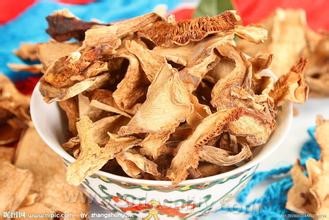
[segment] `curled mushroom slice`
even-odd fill
[[[211,104],[218,109],[229,107],[235,105],[234,100],[237,100],[231,97],[230,93],[233,86],[242,86],[247,79],[248,75],[246,74],[247,70],[247,66],[246,61],[242,54],[237,51],[233,46],[227,45],[222,45],[217,48],[218,52],[223,56],[232,59],[235,63],[235,67],[230,74],[227,75],[216,83],[212,90],[211,97]]]
[[[133,178],[141,178],[142,170],[137,167],[132,161],[126,160],[123,154],[118,154],[116,157],[116,159],[117,163],[121,166],[122,170],[129,176]]]
[[[15,55],[24,60],[34,61],[38,61],[39,60],[38,55],[38,50],[39,44],[29,43],[24,43],[19,46],[19,48],[15,51]]]
[[[122,161],[123,160],[129,161],[136,165],[142,172],[150,174],[155,177],[159,177],[160,175],[160,174],[157,168],[157,164],[143,156],[136,152],[130,151],[124,151],[126,152],[122,152],[120,156]],[[131,173],[131,171],[127,173],[127,174]]]
[[[110,79],[110,75],[108,73],[104,73],[104,74],[84,80],[73,85],[67,88],[56,88],[44,81],[45,80],[41,78],[40,91],[43,96],[45,101],[49,103],[50,103],[54,101],[60,101],[68,99],[88,90],[92,90],[100,87],[106,83]]]
[[[149,87],[149,82],[146,77],[142,70],[141,71],[138,59],[133,55],[123,54],[119,56],[124,57],[129,60],[129,65],[126,73],[124,77],[121,82],[117,85],[117,89],[113,93],[113,98],[115,102],[120,108],[127,112],[132,113],[136,113],[136,108],[141,100],[145,99],[148,85]]]
[[[224,33],[234,29],[235,25],[238,24],[240,19],[234,11],[227,11],[223,13],[213,17],[206,17],[196,18],[189,20],[174,22],[163,21],[159,21],[137,32],[142,36],[150,40],[159,46],[172,46],[173,44],[180,45],[185,45],[191,42],[200,41],[206,37],[211,34],[220,33]]]
[[[155,133],[159,132],[172,131],[182,122],[184,122],[191,112],[192,108],[190,94],[186,87],[180,79],[178,73],[167,64],[156,77],[148,90],[146,101],[142,104],[127,126],[123,126],[119,131],[119,135],[125,135],[137,133]]]
[[[218,136],[225,131],[225,128],[228,123],[237,119],[244,109],[239,108],[233,108],[235,109],[222,110],[212,114],[207,117],[197,126],[192,134],[185,140],[180,143],[178,151],[176,155],[172,161],[170,168],[167,173],[167,177],[172,180],[176,184],[186,178],[188,174],[188,171],[190,168],[195,169],[198,167],[200,151],[201,151],[203,145],[205,145],[211,140]]]
[[[72,135],[76,135],[77,133],[76,127],[76,123],[78,119],[79,115],[78,101],[76,97],[72,97],[72,98],[58,102],[59,105],[61,109],[65,112],[68,123],[68,128]]]
[[[292,101],[297,103],[301,103],[305,102],[308,96],[309,88],[305,81],[304,74],[304,69],[306,64],[306,60],[302,58],[291,68],[291,69],[288,73],[280,77],[278,81],[275,84],[273,89],[270,93],[269,95],[273,98],[275,105],[282,105],[285,99],[286,100]]]
[[[200,154],[200,159],[207,162],[220,166],[228,166],[240,163],[241,162],[252,157],[252,153],[248,145],[242,145],[241,151],[238,154],[232,155],[232,153],[228,151],[216,147],[210,146],[204,145],[206,146],[203,146],[201,151]]]
[[[139,142],[136,138],[124,137],[118,137],[110,138],[109,142],[102,148],[96,143],[95,138],[92,131],[94,126],[91,120],[87,116],[83,116],[77,123],[77,129],[80,141],[80,152],[78,157],[76,161],[69,166],[67,172],[67,181],[71,184],[75,185],[79,185],[86,177],[91,175],[100,169],[106,164],[108,160],[113,159],[116,153],[118,153],[125,149],[133,146]]]
[[[166,147],[166,142],[169,138],[170,136],[170,132],[166,132],[162,133],[148,134],[145,139],[140,143],[141,147],[140,152],[144,155],[151,157],[154,159],[156,159],[161,155],[167,153],[168,149],[167,145]]]
[[[155,77],[161,70],[166,63],[164,58],[153,51],[148,49],[135,41],[127,41],[125,45],[128,51],[133,54],[137,57],[144,72],[144,73],[149,81],[152,82]]]

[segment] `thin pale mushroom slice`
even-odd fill
[[[135,55],[139,61],[142,68],[147,78],[151,83],[155,77],[161,70],[166,63],[165,58],[159,55],[152,50],[150,50],[136,41],[132,40],[133,41],[126,41],[125,46],[129,52]]]
[[[304,73],[304,69],[306,64],[306,59],[301,58],[290,70],[287,74],[281,76],[275,84],[273,89],[269,95],[273,100],[276,106],[279,106],[283,104],[283,102],[287,100],[298,103],[303,103],[307,100],[308,96],[309,88],[305,81]]]
[[[171,132],[165,132],[163,133],[152,133],[147,135],[140,144],[141,148],[140,147],[140,152],[144,155],[151,157],[151,158],[156,159],[160,156],[167,153],[168,152],[168,148],[166,144],[166,143],[170,136]]]
[[[168,65],[166,65],[153,81],[148,90],[146,101],[142,104],[127,126],[123,126],[119,131],[119,135],[126,135],[138,133],[158,133],[174,130],[182,121],[183,123],[192,111],[192,105],[189,91],[187,89],[182,81],[181,81],[177,71],[172,68]]]
[[[240,22],[240,18],[237,15],[235,11],[225,11],[225,12],[216,16],[210,17],[206,17],[196,18],[188,20],[175,22],[159,21],[143,29],[138,32],[139,35],[148,39],[155,43],[158,46],[163,46],[168,47],[174,45],[185,45],[191,42],[195,42],[200,41],[212,34],[224,34],[234,29],[234,27]]]
[[[33,61],[37,61],[39,60],[38,55],[38,50],[39,44],[31,43],[22,43],[16,51],[14,51],[15,55],[19,57],[20,59],[24,60]]]
[[[113,135],[105,146],[106,147],[101,147],[96,143],[95,138],[93,132],[89,132],[93,129],[93,124],[91,120],[87,116],[83,116],[77,123],[77,127],[78,133],[80,140],[80,153],[76,161],[69,166],[67,172],[67,180],[70,184],[74,185],[78,185],[87,177],[93,174],[103,167],[109,160],[114,158],[116,154],[117,154],[124,150],[134,146],[140,141],[136,138],[130,137],[118,137]]]
[[[73,86],[66,88],[57,88],[52,86],[46,82],[42,79],[41,78],[40,91],[41,93],[47,103],[50,103],[56,101],[62,101],[68,99],[77,95],[85,91],[92,90],[100,87],[106,83],[110,78],[110,74],[106,73],[104,73],[104,74],[84,80],[73,85]]]
[[[137,179],[141,178],[142,170],[137,167],[132,161],[126,160],[123,154],[118,154],[115,158],[117,162],[125,173],[129,176]]]
[[[0,170],[0,213],[10,210],[16,210],[24,200],[28,194],[31,188],[33,181],[33,177],[32,173],[28,170],[18,168],[8,162],[2,161],[0,164],[1,169]]]
[[[160,177],[160,174],[158,170],[157,165],[156,163],[148,159],[142,155],[136,152],[130,151],[126,151],[121,153],[122,159],[129,161],[130,161],[136,165],[142,172],[150,174],[155,177]]]
[[[212,113],[208,105],[201,104],[196,96],[192,95],[191,94],[191,98],[193,106],[193,110],[186,120],[187,124],[193,128],[194,128],[206,117]]]
[[[81,46],[77,43],[63,43],[54,41],[50,41],[50,42],[38,44],[38,49],[37,54],[38,58],[42,64],[43,66],[43,71],[46,71],[49,66],[57,60],[62,57],[67,56],[78,49]]]
[[[200,152],[203,145],[205,145],[214,138],[218,136],[225,131],[225,128],[228,123],[237,119],[242,113],[243,109],[239,108],[235,108],[216,112],[212,114],[207,117],[197,126],[192,134],[178,146],[179,148],[177,153],[173,160],[172,160],[170,168],[167,173],[167,177],[172,180],[174,184],[176,184],[184,180],[188,175],[188,171],[190,168],[195,169],[197,168],[199,163],[200,157]]]
[[[79,109],[77,97],[73,97],[66,100],[60,101],[58,103],[59,107],[65,112],[68,124],[68,128],[69,132],[73,135],[77,135],[76,123],[78,119],[79,115]]]
[[[230,94],[232,86],[242,86],[244,82],[248,80],[247,67],[247,62],[242,54],[236,50],[237,49],[230,45],[222,45],[217,48],[218,52],[223,56],[231,59],[235,61],[235,67],[232,72],[227,75],[222,79],[217,82],[213,88],[211,94],[211,104],[218,109],[222,109],[236,104],[232,102],[232,98]]]
[[[140,100],[144,98],[147,92],[147,88],[149,85],[147,78],[141,69],[137,57],[131,54],[126,53],[119,55],[129,60],[129,65],[126,73],[124,77],[121,81],[117,86],[117,89],[113,93],[113,98],[118,107],[123,110],[127,112],[135,114],[136,112],[136,108],[139,104]]]
[[[260,43],[264,43],[265,40],[266,42],[268,35],[268,31],[265,29],[261,27],[251,26],[246,26],[236,25],[234,29],[234,32],[239,38],[244,39],[250,42],[256,43],[256,44]]]
[[[90,103],[90,106],[101,110],[117,114],[124,116],[128,118],[131,118],[132,116],[123,111],[118,108],[118,107],[106,104],[96,100],[92,100]]]
[[[203,146],[201,151],[200,154],[200,159],[207,162],[220,166],[229,166],[237,164],[247,159],[251,158],[253,154],[252,153],[248,145],[242,145],[241,151],[237,154],[233,155],[229,152],[220,148],[204,145],[206,146]]]
[[[8,64],[7,64],[10,69],[15,72],[27,72],[35,74],[40,74],[42,70],[42,64],[30,64],[32,65],[24,64],[14,63],[10,63]]]

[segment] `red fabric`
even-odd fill
[[[25,10],[35,2],[37,0],[0,0],[0,25],[5,23],[17,17],[21,12]]]
[[[266,17],[272,13],[276,8],[301,8],[306,11],[307,19],[308,23],[310,27],[316,30],[324,30],[329,31],[329,21],[328,17],[329,13],[329,0],[277,0],[273,1],[255,0],[233,0],[235,7],[239,12],[245,24],[255,23]]]
[[[31,95],[33,90],[35,86],[39,80],[41,78],[37,77],[28,77],[27,79],[15,82],[15,84],[18,90],[22,92],[23,94],[27,95]]]

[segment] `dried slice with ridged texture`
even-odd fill
[[[298,103],[302,103],[306,101],[308,96],[309,89],[308,86],[305,81],[304,74],[304,69],[306,64],[306,60],[302,58],[290,69],[288,73],[280,77],[278,81],[275,84],[273,89],[270,93],[270,96],[273,98],[275,105],[279,106],[282,105],[285,100],[287,100]]]
[[[235,108],[216,112],[212,114],[207,117],[197,126],[192,135],[191,135],[178,146],[179,147],[178,151],[176,155],[172,161],[171,166],[167,173],[167,177],[173,181],[176,184],[184,180],[187,177],[189,168],[196,169],[199,163],[200,157],[200,153],[202,146],[207,144],[210,141],[224,132],[228,123],[234,121],[239,117],[242,112],[242,108]]]
[[[218,165],[219,166],[228,166],[240,163],[241,162],[252,157],[252,153],[248,145],[242,145],[241,151],[238,154],[232,155],[232,153],[228,151],[224,150],[220,148],[205,145],[204,147],[203,145],[200,155],[200,159],[207,162]]]
[[[206,17],[196,18],[189,20],[174,22],[162,21],[156,22],[148,27],[138,32],[140,36],[144,37],[152,41],[158,46],[171,46],[175,44],[178,45],[185,45],[191,42],[200,41],[209,35],[217,33],[226,33],[234,29],[235,25],[239,23],[240,18],[236,15],[235,11],[227,11],[223,13],[213,17]]]
[[[52,86],[46,82],[42,79],[41,78],[40,91],[42,95],[43,95],[44,99],[47,103],[50,103],[54,101],[60,101],[68,99],[88,90],[92,90],[100,87],[106,83],[110,79],[110,75],[108,73],[104,73],[104,74],[84,80],[73,85],[73,86],[66,88],[57,88]]]
[[[61,109],[65,112],[68,124],[68,129],[72,135],[76,135],[77,133],[76,127],[76,123],[78,119],[79,115],[79,109],[77,97],[73,97],[66,100],[60,101],[58,103]]]
[[[132,113],[136,113],[136,107],[141,104],[139,102],[145,98],[147,91],[147,87],[149,86],[149,82],[140,67],[138,59],[134,55],[128,54],[119,55],[129,60],[129,65],[126,73],[124,77],[121,82],[117,85],[117,89],[113,93],[113,98],[115,102],[120,108],[127,112]]]
[[[62,9],[64,10],[60,10],[56,11],[52,14],[46,17],[46,19],[48,23],[48,28],[46,31],[51,37],[57,41],[62,42],[69,40],[72,38],[74,38],[78,40],[83,40],[85,36],[85,32],[93,26],[102,24],[95,22],[89,22],[83,21],[81,20],[66,9]]]
[[[161,70],[166,63],[165,58],[159,55],[152,50],[150,50],[135,41],[126,41],[125,47],[126,47],[129,52],[133,54],[137,57],[144,72],[144,73],[149,81],[152,82],[155,77]]]
[[[33,177],[32,173],[28,170],[16,168],[16,167],[8,162],[2,161],[0,164],[1,169],[0,170],[0,213],[7,211],[16,210],[20,205],[28,194],[32,185]]]
[[[192,108],[191,100],[189,92],[179,77],[177,72],[168,65],[166,65],[153,81],[148,90],[146,101],[142,104],[127,126],[122,127],[119,131],[119,135],[125,135],[139,133],[153,133],[171,131],[177,127],[182,122],[184,122],[191,112]]]
[[[124,149],[135,146],[139,141],[138,139],[130,137],[120,137],[112,136],[109,141],[104,147],[100,147],[96,142],[92,131],[94,125],[91,120],[87,116],[83,116],[77,123],[77,127],[78,133],[80,140],[80,153],[76,161],[69,166],[67,172],[67,181],[71,184],[75,185],[79,185],[86,177],[91,175],[96,172],[100,169],[106,164],[108,160],[113,159],[115,155],[120,152]]]

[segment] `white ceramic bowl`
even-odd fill
[[[100,171],[85,180],[82,185],[86,194],[104,208],[112,212],[119,212],[130,217],[133,217],[150,219],[158,217],[161,219],[172,218],[183,218],[194,217],[206,214],[221,207],[235,196],[245,185],[249,180],[261,162],[271,154],[278,148],[285,138],[289,130],[292,120],[292,104],[288,104],[283,107],[283,111],[278,114],[278,126],[268,142],[256,156],[249,162],[231,171],[213,176],[197,179],[183,181],[177,186],[173,186],[170,181],[143,180],[124,177]],[[31,100],[31,114],[34,125],[38,133],[48,146],[63,158],[66,164],[72,163],[76,160],[62,149],[61,145],[64,141],[63,117],[56,103],[47,104],[43,100],[42,96],[39,91],[39,83],[34,90]]]

